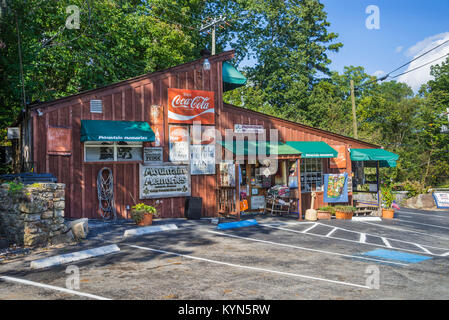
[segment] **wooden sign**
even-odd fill
[[[159,165],[140,165],[139,183],[140,191],[140,199],[162,198],[190,196],[191,192],[190,184],[191,182],[190,169],[188,165],[175,165],[171,163],[163,163]]]
[[[53,127],[49,127],[47,131],[47,154],[58,155],[71,155],[72,139],[72,130],[69,128]]]
[[[210,91],[191,90],[168,88],[168,119],[169,123],[178,123],[191,124],[194,122],[201,122],[201,124],[215,124],[214,93],[215,92]]]

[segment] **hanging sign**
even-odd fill
[[[323,202],[328,203],[344,203],[348,202],[348,178],[347,180],[348,174],[345,173],[341,174],[324,174],[324,197]]]
[[[213,91],[204,91],[168,88],[168,119],[169,123],[178,123],[191,124],[198,121],[202,124],[215,124],[214,93]]]
[[[264,133],[264,129],[263,125],[258,125],[240,124],[235,124],[234,127],[234,133],[259,133],[263,134]]]
[[[436,191],[437,192],[433,192],[433,197],[437,208],[444,209],[449,209],[449,194],[448,192]]]
[[[169,163],[165,163],[158,165],[140,165],[139,186],[140,184],[140,199],[159,198],[175,197],[190,196],[191,192],[190,185],[190,170],[188,165],[176,165]]]
[[[163,151],[162,147],[144,147],[143,150],[143,159],[145,164],[150,163],[152,164],[157,163],[162,163],[163,159]]]
[[[169,126],[169,157],[170,161],[175,162],[182,162],[189,161],[190,155],[189,148],[190,144],[189,143],[189,130],[188,126]]]

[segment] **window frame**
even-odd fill
[[[103,163],[112,162],[141,162],[143,161],[143,143],[139,141],[87,141],[83,143],[84,145],[84,155],[83,159],[85,163],[92,163],[99,162]],[[87,160],[87,155],[86,148],[98,148],[103,146],[113,147],[113,159],[103,160]],[[137,160],[134,159],[130,160],[126,160],[122,159],[118,160],[117,155],[118,148],[125,146],[123,145],[117,144],[121,142],[126,142],[128,147],[140,148],[141,154],[141,159]],[[107,145],[102,145],[103,142],[111,143]]]
[[[301,193],[320,192],[324,191],[324,185],[323,181],[324,167],[322,158],[302,158],[300,165]],[[305,188],[308,185],[310,185],[310,189]],[[317,187],[318,182],[320,186]],[[315,185],[315,187],[312,186]]]

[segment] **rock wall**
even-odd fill
[[[427,193],[429,194],[421,194],[414,197],[410,198],[405,201],[405,207],[417,209],[422,209],[433,210],[437,209],[434,199],[431,193]]]
[[[65,184],[59,183],[37,183],[30,185],[26,185],[21,188],[13,188],[9,184],[5,183],[0,185],[0,236],[5,237],[10,244],[16,244],[22,246],[44,246],[58,242],[59,240],[68,229],[64,222],[65,196]]]

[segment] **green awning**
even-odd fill
[[[81,142],[90,141],[155,141],[155,135],[149,124],[147,122],[139,121],[121,121],[99,120],[81,120]]]
[[[351,149],[351,161],[380,161],[380,166],[385,167],[396,167],[396,162],[399,158],[399,155],[390,152],[383,149]]]
[[[286,141],[287,145],[301,152],[302,153],[301,158],[333,158],[338,156],[338,152],[326,143],[323,141]]]
[[[222,66],[223,91],[225,92],[245,85],[247,81],[247,79],[231,64],[225,61]]]
[[[277,144],[272,144],[268,141],[250,141],[247,140],[243,141],[235,141],[231,142],[223,141],[219,141],[220,144],[228,150],[232,152],[236,155],[245,155],[243,156],[252,155],[257,155],[259,152],[259,148],[266,148],[266,155],[273,155],[275,154],[280,155],[297,155],[301,154],[301,152],[287,145],[280,142],[276,145]]]

